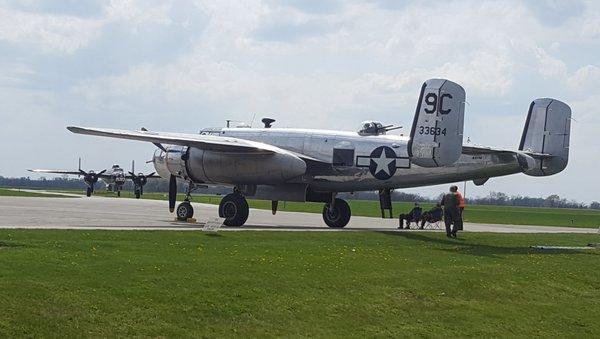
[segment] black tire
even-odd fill
[[[86,190],[86,195],[87,197],[91,197],[93,191],[92,190],[89,186]]]
[[[225,218],[224,225],[229,226],[234,226],[236,227],[243,226],[247,220],[249,215],[249,208],[248,204],[246,200],[241,194],[237,193],[233,193],[225,196],[221,201],[219,207],[219,217]]]
[[[181,202],[177,207],[176,212],[177,220],[181,221],[185,221],[188,219],[193,217],[194,211],[193,207],[192,206],[189,202]]]
[[[135,193],[134,191],[136,199],[139,199],[141,196],[141,191],[139,190],[135,190]]]
[[[328,203],[324,206],[322,214],[323,214],[323,219],[328,226],[332,228],[342,228],[346,226],[350,220],[351,216],[351,211],[349,206],[346,201],[345,201],[336,197],[333,210],[330,209],[330,203]]]
[[[117,191],[117,196],[120,197],[121,195],[121,191]]]

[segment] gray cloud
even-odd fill
[[[584,2],[579,0],[528,0],[524,2],[530,9],[542,24],[551,27],[561,26],[566,20],[579,16],[584,11],[586,7]]]

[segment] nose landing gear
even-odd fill
[[[181,203],[177,206],[176,213],[177,219],[180,221],[185,221],[193,217],[194,211],[194,210],[189,200],[185,200],[185,201]]]
[[[184,201],[179,204],[176,209],[176,217],[178,221],[186,221],[191,218],[192,218],[194,214],[194,210],[190,202],[191,198],[191,194],[196,188],[195,184],[190,181],[186,189],[186,195]]]

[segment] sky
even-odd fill
[[[421,84],[429,78],[446,78],[461,84],[467,92],[465,135],[473,144],[517,149],[530,101],[539,97],[553,97],[569,103],[573,112],[570,161],[566,171],[550,177],[536,178],[522,174],[492,179],[482,187],[467,186],[467,195],[485,196],[492,190],[537,197],[556,193],[562,197],[587,202],[600,199],[600,113],[597,108],[600,97],[600,1],[403,1],[381,0],[362,1],[286,0],[202,1],[0,0],[0,153],[0,176],[33,176],[26,168],[77,168],[77,158],[82,156],[84,169],[103,169],[115,163],[128,167],[132,160],[149,172],[152,165],[144,165],[154,151],[152,144],[75,135],[65,129],[69,124],[86,126],[196,133],[200,128],[224,126],[226,118],[256,123],[266,116],[277,119],[276,126],[347,130],[356,130],[360,121],[371,119],[406,127],[398,133],[409,133]],[[445,185],[406,190],[432,197],[447,189]]]

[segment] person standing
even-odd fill
[[[459,199],[457,193],[457,186],[451,186],[449,193],[443,196],[440,204],[444,207],[444,219],[447,237],[456,237],[458,230],[462,229],[462,220],[459,207]]]
[[[459,208],[461,219],[461,221],[464,221],[464,210],[466,205],[464,197],[460,191],[458,191],[458,186],[454,186],[456,189],[456,193],[458,197],[459,201]],[[458,230],[462,230],[462,226],[461,228]]]

